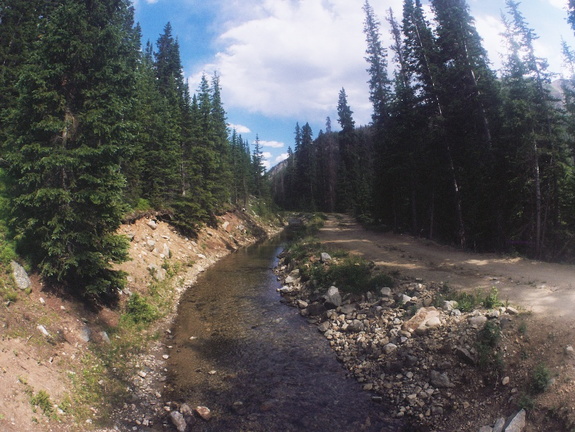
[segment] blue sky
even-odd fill
[[[368,92],[363,29],[363,0],[135,0],[136,20],[142,27],[144,44],[148,39],[155,44],[166,23],[171,21],[174,36],[179,40],[184,73],[192,91],[196,91],[202,73],[212,75],[216,70],[221,77],[222,95],[229,122],[251,144],[258,134],[265,153],[267,166],[273,166],[284,157],[289,146],[293,146],[295,124],[309,122],[315,135],[325,127],[326,116],[330,116],[334,130],[338,129],[336,108],[340,88],[345,88],[357,125],[369,124],[371,113]],[[565,10],[568,0],[524,0],[520,7],[527,21],[540,37],[536,43],[539,56],[547,58],[552,72],[562,72],[561,37],[575,47],[573,32],[567,24]],[[503,30],[501,11],[505,9],[505,0],[468,0],[477,27],[495,69],[500,68],[503,49],[500,34]],[[385,16],[391,7],[396,17],[401,18],[402,0],[369,0],[382,24],[381,33],[385,46],[391,43]]]

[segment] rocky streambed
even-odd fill
[[[275,270],[283,285],[279,290],[285,303],[299,309],[299,313],[322,333],[350,375],[354,377],[371,396],[372,400],[392,405],[392,415],[412,423],[412,430],[433,431],[478,430],[482,431],[515,432],[526,430],[526,412],[519,407],[522,394],[521,383],[514,382],[513,373],[507,371],[505,360],[512,350],[507,344],[516,342],[520,322],[517,309],[509,306],[500,306],[487,309],[480,307],[462,313],[456,301],[444,300],[445,285],[436,283],[427,283],[421,280],[398,280],[393,287],[382,286],[362,295],[345,294],[340,287],[320,287],[315,280],[302,277],[299,267],[309,265],[296,261],[284,253]],[[305,258],[328,267],[337,263],[326,252],[318,256]]]

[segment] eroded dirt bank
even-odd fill
[[[108,349],[111,339],[123,337],[113,332],[120,320],[121,308],[88,308],[82,303],[58,293],[46,291],[37,276],[31,275],[32,285],[28,292],[20,292],[15,301],[5,303],[0,311],[2,322],[0,346],[0,429],[4,432],[37,431],[81,431],[97,429],[97,425],[106,423],[121,430],[149,430],[158,425],[158,418],[165,416],[162,394],[165,378],[165,363],[168,353],[166,342],[180,296],[194,282],[198,275],[222,257],[282,229],[280,223],[263,222],[249,211],[230,212],[218,217],[218,228],[204,227],[194,239],[181,236],[169,225],[152,217],[143,218],[121,227],[120,232],[130,239],[130,260],[119,267],[128,273],[128,286],[119,298],[122,306],[133,293],[149,295],[151,289],[165,283],[173,288],[163,290],[160,299],[171,312],[142,333],[157,339],[148,344],[144,352],[121,354],[112,362],[121,366],[116,370],[107,370],[105,364],[96,353]],[[95,387],[99,387],[109,399],[102,408],[93,397]],[[78,416],[77,408],[81,405],[82,412]],[[87,377],[88,381],[82,381],[81,376]],[[75,423],[80,417],[82,424]],[[79,388],[76,383],[85,383]]]

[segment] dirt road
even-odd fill
[[[320,240],[334,247],[347,250],[360,255],[382,267],[398,271],[402,275],[420,278],[427,282],[445,282],[452,288],[469,291],[480,289],[488,290],[495,286],[499,291],[499,298],[523,309],[553,319],[565,320],[564,324],[575,326],[575,266],[541,262],[520,258],[513,258],[491,254],[478,254],[462,251],[427,240],[404,235],[366,231],[349,216],[331,216],[319,233]]]

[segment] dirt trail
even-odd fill
[[[321,241],[331,246],[342,249],[361,255],[381,267],[399,271],[402,275],[421,278],[425,281],[446,282],[452,288],[469,291],[480,289],[488,290],[495,286],[499,291],[499,298],[523,309],[553,320],[564,320],[567,325],[572,324],[575,316],[575,266],[562,264],[540,262],[521,258],[512,258],[491,254],[479,254],[462,251],[427,240],[404,235],[366,231],[349,216],[330,216],[319,236]]]

